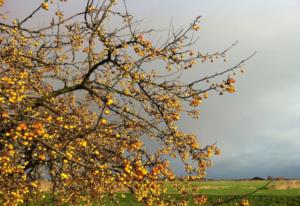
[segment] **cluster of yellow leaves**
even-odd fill
[[[239,205],[240,206],[250,206],[250,204],[248,200],[246,199],[242,199]]]
[[[50,25],[37,30],[32,30],[21,24],[19,19],[15,19],[10,25],[1,25],[0,72],[0,149],[0,195],[6,205],[15,205],[40,197],[36,180],[45,173],[50,182],[55,185],[56,205],[67,203],[75,205],[83,202],[87,204],[96,199],[100,201],[104,194],[114,194],[124,187],[134,193],[137,200],[149,205],[171,205],[164,198],[163,179],[181,192],[186,191],[176,183],[176,176],[166,157],[179,158],[184,162],[186,171],[192,175],[188,179],[204,178],[212,156],[220,154],[220,150],[214,145],[201,148],[195,135],[180,131],[175,123],[186,113],[194,117],[199,116],[199,108],[210,90],[233,93],[235,80],[231,77],[219,84],[213,84],[203,89],[199,89],[201,82],[210,78],[204,78],[200,81],[186,84],[179,81],[181,74],[195,65],[198,59],[205,61],[224,57],[224,54],[203,55],[186,49],[189,44],[187,34],[199,29],[199,18],[182,34],[177,34],[162,46],[155,46],[147,32],[134,32],[131,17],[126,13],[122,14],[113,10],[118,1],[110,0],[100,4],[91,4],[80,13],[64,20],[63,11],[57,10],[53,15],[57,16]],[[117,29],[112,29],[107,26],[112,16],[120,18],[123,26]],[[153,68],[148,69],[148,64],[156,65],[159,61],[166,69],[166,74],[160,75]],[[45,1],[40,4],[40,10],[48,10],[53,1]],[[159,146],[155,152],[145,146],[153,140]],[[71,21],[84,15],[88,18],[78,23]],[[205,197],[199,197],[194,200],[199,203],[205,202]],[[187,205],[189,201],[181,200],[175,205]],[[5,2],[0,0],[0,7]]]
[[[208,199],[207,196],[203,195],[198,195],[200,196],[194,197],[194,202],[199,205],[203,205],[206,204]]]
[[[0,7],[2,7],[4,5],[5,1],[4,0],[0,0]]]
[[[9,76],[4,76],[0,78],[0,83],[4,85],[2,86],[4,87],[0,88],[0,92],[3,94],[0,96],[0,103],[4,103],[4,102],[8,101],[13,104],[19,102],[23,101],[26,96],[24,93],[26,89],[25,86],[25,82],[23,79],[23,78],[27,78],[28,74],[26,72],[22,72],[18,74],[14,74],[14,78],[8,77]],[[6,95],[2,95],[4,94],[6,94]]]
[[[47,2],[43,2],[41,5],[42,9],[47,10],[49,9],[49,6]]]
[[[198,31],[200,29],[200,25],[198,24],[193,24],[192,28],[194,29],[192,30]]]

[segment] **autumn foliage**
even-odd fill
[[[94,201],[100,202],[110,193],[114,199],[114,194],[122,189],[132,192],[137,200],[147,205],[169,205],[176,204],[165,196],[164,182],[168,182],[184,194],[184,189],[176,184],[176,176],[168,160],[172,158],[180,158],[184,163],[188,179],[205,177],[205,169],[211,165],[210,156],[221,153],[215,145],[200,146],[195,135],[182,132],[177,128],[176,123],[184,113],[196,119],[199,115],[199,105],[208,98],[209,92],[226,93],[235,93],[233,71],[241,69],[246,59],[222,72],[202,77],[192,82],[181,81],[180,76],[191,69],[196,62],[223,60],[229,48],[212,54],[203,54],[189,49],[194,34],[200,27],[200,16],[186,28],[175,31],[170,28],[169,36],[165,42],[158,45],[151,41],[149,34],[155,34],[152,30],[140,30],[138,21],[129,14],[125,3],[112,0],[103,0],[99,1],[87,0],[81,12],[66,17],[57,5],[62,4],[72,4],[72,1],[45,1],[37,2],[30,14],[23,19],[15,15],[12,21],[6,20],[5,1],[0,1],[1,16],[0,29],[0,162],[0,200],[3,205],[15,205],[43,198],[38,185],[38,180],[45,179],[52,183],[51,192],[52,200],[58,205],[66,203],[76,205],[80,202],[88,205]],[[46,26],[37,28],[31,22],[45,11],[53,20]],[[196,201],[203,202],[206,197],[200,197]],[[183,199],[180,204],[186,204]]]

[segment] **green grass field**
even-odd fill
[[[218,202],[219,200],[224,201],[231,199],[233,200],[222,205],[227,206],[236,206],[240,201],[243,196],[256,191],[258,191],[251,195],[246,197],[249,201],[251,206],[300,206],[300,188],[295,189],[291,188],[285,189],[272,189],[272,187],[284,183],[277,181],[273,181],[265,187],[264,187],[269,181],[208,181],[202,182],[196,181],[191,183],[191,186],[195,188],[194,194],[203,194],[208,196],[208,202],[205,206],[211,206]],[[120,205],[124,206],[131,205],[138,205],[130,194],[126,194],[125,198],[120,198]],[[175,199],[180,197],[178,193],[172,188],[167,186],[168,190],[168,194],[170,198]],[[191,203],[190,205],[196,205]],[[112,203],[107,205],[113,205]]]
[[[270,195],[253,195],[255,196],[248,197],[249,203],[250,201],[250,206],[300,206],[300,197],[298,196],[282,196],[274,195],[276,196]],[[227,206],[237,206],[240,201],[239,200],[239,196],[223,195],[208,195],[208,203],[203,206],[212,206],[220,200],[223,201],[228,199],[237,198],[227,203],[222,204],[222,205]],[[133,195],[126,195],[126,198],[120,198],[120,205],[123,206],[138,206],[143,205],[138,203],[137,204],[132,196]],[[106,206],[111,206],[116,205],[113,203],[107,203]],[[178,195],[171,195],[171,198],[178,198]],[[198,204],[194,204],[191,200],[190,206],[195,206]]]
[[[194,192],[193,195],[202,194],[208,196],[208,202],[205,206],[210,206],[214,205],[219,201],[225,201],[230,199],[234,200],[221,205],[228,206],[236,206],[240,200],[243,196],[256,191],[255,193],[245,198],[249,200],[251,206],[300,206],[300,188],[292,188],[279,189],[275,186],[287,184],[286,181],[274,181],[270,183],[267,187],[263,187],[269,182],[267,181],[208,181],[202,182],[196,181],[191,183],[190,187],[194,188]],[[118,195],[118,199],[121,206],[137,206],[142,204],[137,203],[132,195],[128,193],[125,193],[125,198],[121,197],[122,193]],[[167,194],[168,198],[173,199],[177,199],[182,197],[173,189],[170,186],[166,185],[167,189]],[[112,206],[116,204],[109,201],[108,197],[105,206]],[[43,204],[31,204],[31,206],[37,206]],[[191,201],[191,206],[195,204]],[[192,200],[191,195],[188,199]],[[45,205],[51,205],[50,203]],[[95,204],[97,206],[100,204]]]
[[[256,190],[260,188],[261,189],[254,194],[256,195],[260,195],[287,196],[300,196],[300,187],[296,189],[269,189],[268,187],[272,187],[272,185],[277,185],[281,183],[278,181],[273,181],[269,184],[267,186],[267,188],[262,188],[270,181],[251,181],[253,180],[248,181],[244,180],[246,181],[208,181],[200,182],[196,181],[191,183],[192,186],[198,188],[197,192],[201,194],[212,195],[242,195],[247,194]],[[174,190],[170,189],[169,191],[170,193],[174,192]]]
[[[278,185],[286,184],[279,181],[273,181],[267,185],[268,181],[207,181],[205,182],[193,182],[191,186],[198,188],[197,193],[208,195],[209,203],[208,205],[212,205],[211,203],[215,203],[219,199],[223,200],[227,200],[233,198],[238,198],[235,200],[223,205],[235,205],[239,202],[241,197],[250,193],[255,192],[255,193],[247,197],[251,205],[256,206],[300,206],[300,188],[275,189],[277,184]]]

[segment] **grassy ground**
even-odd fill
[[[201,194],[212,195],[242,195],[247,194],[256,190],[260,188],[260,190],[255,193],[256,196],[259,195],[285,196],[300,196],[300,186],[299,184],[299,188],[281,189],[271,189],[274,185],[285,184],[281,182],[283,181],[273,181],[269,184],[268,185],[266,184],[270,181],[208,181],[202,182],[194,181],[196,182],[192,182],[192,186],[199,189],[197,189],[197,192]],[[170,193],[174,192],[174,190],[170,189]]]
[[[300,196],[281,196],[275,195],[277,196],[269,195],[256,195],[246,198],[249,200],[250,206],[300,206]],[[240,201],[240,196],[224,195],[208,195],[208,203],[203,206],[212,206],[219,202],[219,200],[224,201],[229,199],[236,198],[236,199],[226,203],[222,204],[224,206],[237,206]],[[133,195],[127,194],[125,199],[121,198],[120,199],[120,205],[123,206],[139,206],[142,204],[137,203],[132,196]],[[179,196],[175,194],[170,196],[175,199],[179,197]],[[105,205],[110,206],[116,205],[113,203],[108,203]],[[194,201],[191,201],[190,206],[195,206],[197,205],[192,202]],[[192,200],[192,198],[189,199]]]
[[[300,206],[300,188],[295,188],[291,187],[286,189],[273,189],[277,186],[286,184],[291,185],[290,183],[277,181],[271,182],[266,188],[265,185],[269,182],[265,181],[212,181],[200,182],[196,181],[191,183],[191,187],[195,189],[193,194],[203,194],[208,196],[208,204],[205,206],[211,206],[220,201],[225,201],[230,199],[234,200],[222,205],[227,206],[236,206],[237,204],[243,196],[257,190],[259,188],[261,188],[257,192],[246,198],[249,200],[251,206]],[[119,194],[118,200],[119,200],[121,206],[136,206],[141,205],[136,202],[134,198],[131,194],[125,193],[125,198],[121,197],[123,194]],[[170,186],[166,185],[168,193],[168,198],[175,199],[180,198],[180,195],[173,189]],[[107,198],[106,206],[112,206],[117,204],[109,202],[109,198]],[[35,204],[30,205],[35,206],[42,205],[43,204]],[[196,204],[190,203],[191,206]],[[97,206],[100,204],[94,204]],[[189,198],[192,200],[192,197]]]

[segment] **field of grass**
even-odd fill
[[[231,199],[233,200],[221,205],[228,206],[236,206],[240,201],[243,196],[256,191],[255,193],[245,198],[249,200],[251,206],[300,206],[300,181],[297,189],[290,186],[296,182],[280,181],[273,181],[267,185],[268,181],[250,181],[206,181],[202,182],[196,181],[191,183],[191,187],[195,189],[193,194],[202,194],[208,196],[208,202],[205,206],[209,206],[213,205],[219,201],[225,201]],[[120,198],[120,205],[124,206],[131,205],[138,205],[130,194],[126,194],[126,198]],[[179,194],[172,188],[167,186],[169,192],[167,192],[171,199],[180,198]],[[287,185],[292,188],[281,189],[283,185]],[[190,203],[191,206],[196,204]],[[107,205],[113,205],[112,203]],[[279,189],[276,188],[277,185]]]
[[[240,201],[240,197],[251,193],[256,192],[247,198],[252,206],[300,206],[300,187],[290,187],[296,182],[286,181],[273,181],[268,184],[268,181],[208,181],[204,182],[193,182],[192,185],[197,188],[198,187],[197,193],[208,195],[209,203],[215,203],[219,199],[223,200],[227,200],[233,198],[238,198],[224,205],[236,205],[236,203]],[[284,187],[286,185],[289,187]]]
[[[245,180],[243,181],[206,181],[202,182],[196,181],[191,183],[192,187],[197,188],[197,193],[208,195],[244,195],[259,189],[254,195],[266,195],[271,196],[269,195],[278,196],[300,196],[300,180],[298,188],[280,189],[272,189],[272,186],[274,186],[287,183],[287,181],[272,181],[270,184],[269,181],[261,181]],[[176,192],[170,188],[169,193]]]
[[[300,181],[273,181],[266,186],[269,181],[206,181],[202,182],[196,181],[191,183],[191,187],[195,189],[192,195],[204,194],[208,196],[208,203],[204,205],[209,206],[216,205],[217,202],[222,201],[226,201],[230,199],[232,200],[224,204],[224,206],[235,206],[239,203],[241,198],[243,198],[243,195],[247,195],[245,198],[249,200],[251,206],[300,206]],[[132,195],[126,192],[125,195],[119,194],[118,199],[121,206],[137,206],[142,204],[137,203]],[[177,199],[182,197],[173,189],[170,186],[166,185],[168,198],[173,199]],[[109,198],[107,198],[106,206],[112,206],[116,204],[109,201]],[[246,194],[255,192],[253,191],[257,191],[253,194],[249,196]],[[30,206],[37,206],[43,204],[33,204]],[[196,205],[191,201],[191,206]],[[191,195],[188,199],[193,200]],[[95,204],[97,206],[100,204]]]

